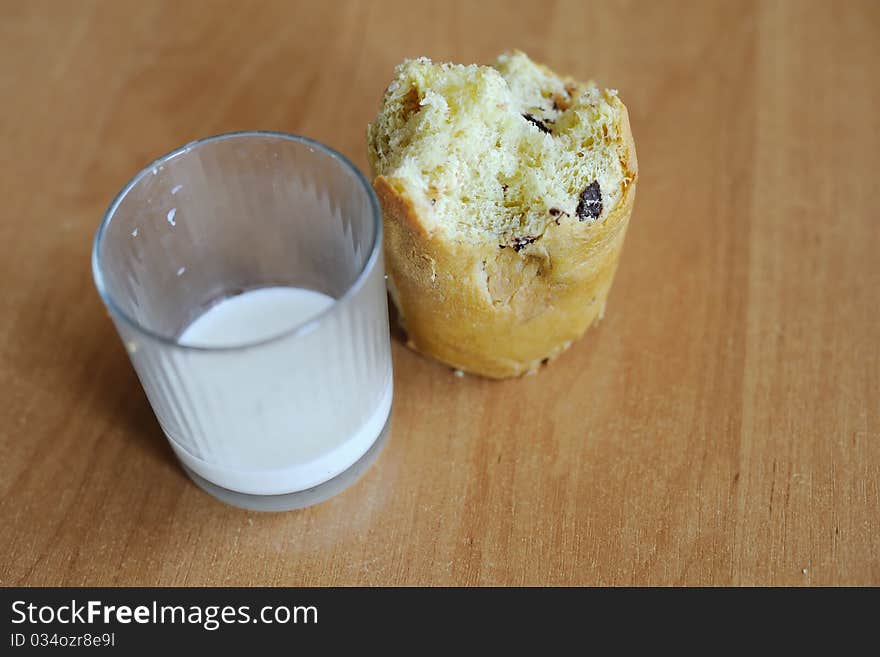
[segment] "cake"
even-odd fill
[[[374,187],[383,209],[384,249],[389,290],[410,346],[454,368],[492,378],[505,378],[533,372],[557,356],[602,316],[632,210],[637,178],[637,161],[627,110],[615,91],[560,76],[520,52],[503,53],[492,66],[435,63],[423,57],[399,64],[382,100],[379,114],[367,130],[368,152]]]

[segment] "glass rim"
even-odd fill
[[[382,245],[382,214],[375,192],[364,174],[344,155],[332,148],[313,139],[299,135],[277,131],[258,130],[223,133],[195,140],[166,153],[152,161],[135,174],[114,197],[104,214],[94,237],[91,256],[93,280],[103,303],[112,316],[121,320],[138,333],[162,344],[181,350],[197,352],[236,352],[267,345],[310,332],[361,289],[370,273],[376,265]],[[206,346],[182,344],[175,339],[150,329],[121,309],[107,288],[100,253],[105,234],[124,199],[153,169],[163,165],[204,145],[234,138],[264,137],[300,143],[316,149],[329,156],[354,176],[355,180],[367,195],[373,227],[373,238],[368,255],[355,278],[345,291],[326,308],[307,320],[266,338],[232,345]]]

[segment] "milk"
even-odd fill
[[[178,344],[190,346],[215,347],[230,347],[262,341],[277,336],[308,321],[333,304],[333,299],[325,294],[310,290],[288,287],[271,287],[258,289],[225,299],[210,308],[189,325],[178,338]]]
[[[164,427],[174,450],[186,466],[217,485],[240,492],[265,495],[289,493],[313,487],[343,472],[368,451],[385,426],[391,409],[392,385],[390,362],[378,377],[361,374],[380,362],[355,334],[359,322],[376,322],[372,314],[364,319],[346,307],[332,308],[333,298],[314,291],[289,287],[273,287],[249,291],[221,301],[196,318],[179,336],[178,344],[195,350],[181,350],[169,374],[170,398],[181,397],[174,427]],[[381,386],[363,386],[357,382],[381,380]]]

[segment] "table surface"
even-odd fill
[[[871,2],[618,2],[612,3],[368,2],[1,2],[0,7],[0,196],[3,200],[0,332],[0,585],[260,585],[440,584],[791,585],[880,584],[880,223],[876,177],[880,139],[880,4]],[[365,133],[394,65],[407,56],[484,63],[515,46],[556,69],[618,88],[630,111],[641,168],[635,211],[605,319],[560,359],[537,375],[505,383],[461,377],[393,342],[396,393],[391,440],[364,479],[336,498],[306,510],[265,515],[224,506],[194,486],[176,463],[92,284],[89,259],[92,235],[110,199],[134,172],[155,157],[194,138],[241,129],[272,129],[308,135],[342,151],[366,170]]]

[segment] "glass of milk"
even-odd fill
[[[92,263],[96,286],[114,322],[159,421],[181,463],[197,484],[221,500],[250,509],[276,510],[295,508],[319,502],[352,483],[373,460],[387,435],[392,396],[392,373],[382,254],[381,213],[375,196],[365,177],[342,155],[309,139],[280,133],[245,132],[217,136],[189,144],[164,156],[136,175],[110,205],[95,238]]]

